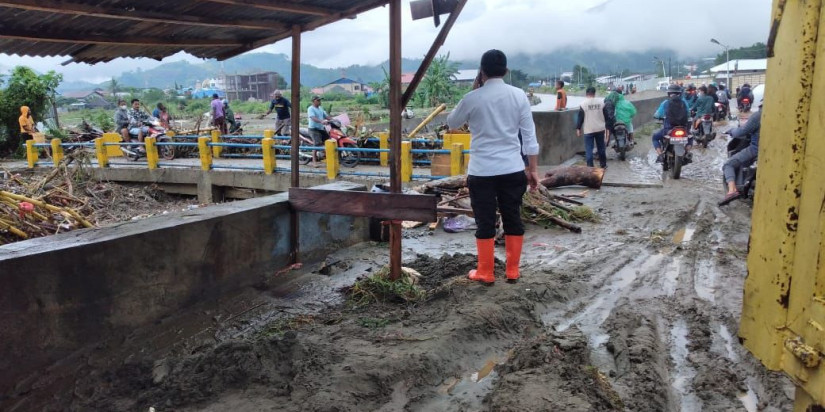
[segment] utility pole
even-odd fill
[[[721,44],[718,40],[712,38],[710,41],[715,44],[719,45],[725,49],[726,57],[726,87],[729,93],[732,86],[732,81],[730,77],[730,73],[729,66],[730,62],[729,53],[729,46]]]

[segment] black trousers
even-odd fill
[[[524,225],[521,219],[521,213],[522,199],[527,187],[527,178],[524,170],[511,174],[492,176],[468,176],[468,185],[471,202],[477,225],[476,239],[489,239],[495,237],[496,209],[501,213],[504,231],[505,235],[515,235],[519,236],[524,234]]]

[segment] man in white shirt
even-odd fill
[[[595,87],[588,87],[586,90],[586,98],[582,103],[578,115],[576,132],[578,137],[582,137],[582,131],[584,135],[586,159],[587,166],[594,167],[593,150],[595,144],[598,154],[601,168],[606,168],[606,142],[609,134],[606,130],[605,123],[605,119],[609,117],[609,113],[605,113],[605,105],[603,100],[595,98]]]
[[[524,231],[524,225],[521,219],[522,198],[529,182],[531,190],[535,190],[538,184],[537,161],[539,150],[529,101],[523,90],[504,84],[503,77],[508,73],[506,56],[500,50],[489,50],[482,56],[480,71],[471,91],[459,103],[447,118],[448,127],[455,130],[468,122],[471,133],[471,151],[467,182],[473,210],[478,228],[475,235],[478,253],[477,269],[470,271],[469,278],[491,286],[494,282],[494,240],[497,207],[501,214],[505,236],[506,256],[506,276],[509,283],[515,283],[519,277],[519,267]],[[524,164],[522,153],[528,157],[528,166]],[[519,140],[519,132],[522,136],[523,144]]]

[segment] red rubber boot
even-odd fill
[[[519,268],[523,242],[523,236],[509,235],[505,235],[506,261],[506,275],[508,283],[516,283],[520,277]]]
[[[495,280],[494,275],[494,239],[476,239],[478,258],[477,269],[469,271],[468,278],[472,280],[481,282],[487,286],[493,285]]]

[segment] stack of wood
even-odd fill
[[[70,143],[89,142],[95,139],[103,136],[103,130],[97,127],[93,127],[87,122],[83,120],[76,130],[68,130],[68,134],[64,142]]]
[[[596,214],[589,208],[572,197],[584,197],[587,192],[564,196],[551,193],[547,188],[562,181],[566,185],[574,184],[586,186],[596,184],[600,185],[603,174],[603,169],[583,168],[575,166],[571,168],[557,169],[547,175],[537,190],[533,192],[529,191],[524,195],[522,216],[525,221],[544,226],[555,225],[577,233],[581,233],[581,227],[574,223],[585,221],[598,221]],[[440,194],[442,198],[437,210],[440,215],[462,214],[473,217],[466,180],[466,174],[429,182],[411,189],[414,193],[427,194]],[[578,179],[580,183],[569,183]]]
[[[0,245],[27,239],[65,232],[79,228],[95,227],[87,218],[91,209],[86,198],[75,194],[74,186],[78,173],[85,173],[81,167],[67,167],[77,156],[87,156],[82,152],[77,152],[64,158],[60,165],[44,177],[31,181],[26,181],[21,176],[5,171],[1,172],[4,179],[0,180]]]

